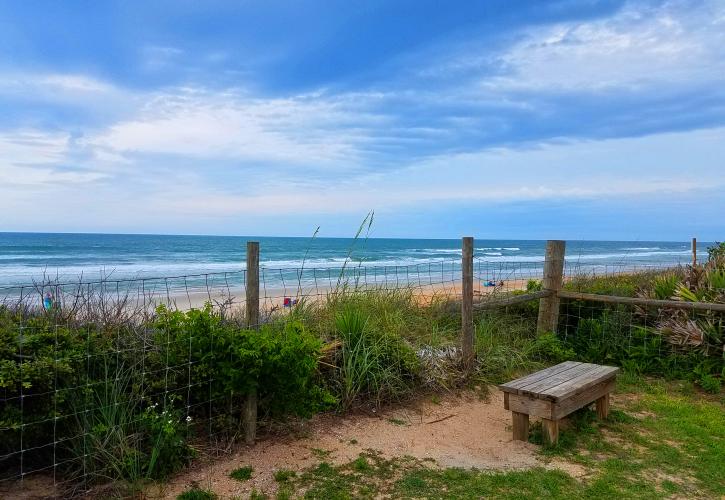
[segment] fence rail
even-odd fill
[[[725,304],[701,302],[694,302],[670,300],[664,300],[630,297],[614,296],[598,294],[575,292],[562,290],[557,293],[558,297],[576,300],[599,302],[614,304],[623,304],[657,308],[664,308],[688,310],[725,312]]]

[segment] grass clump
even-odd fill
[[[283,483],[288,481],[296,476],[296,472],[288,469],[280,469],[274,472],[274,477],[275,481]]]
[[[493,382],[498,382],[514,377],[523,371],[531,370],[539,366],[536,362],[528,358],[525,353],[532,340],[532,327],[535,327],[535,322],[531,318],[511,316],[504,314],[499,311],[484,312],[478,319],[476,325],[476,349],[480,372],[489,380]]]
[[[240,481],[245,481],[250,479],[252,475],[253,469],[251,466],[244,466],[234,470],[229,474],[230,478]]]
[[[177,500],[216,500],[218,497],[213,491],[201,489],[197,487],[194,487],[184,492],[177,496]]]
[[[262,492],[260,492],[255,489],[254,489],[250,492],[249,499],[250,500],[268,500],[269,496]],[[279,500],[280,496],[278,496]]]
[[[412,392],[418,376],[419,362],[415,352],[410,345],[399,336],[378,328],[363,309],[348,304],[336,315],[335,328],[342,344],[339,360],[339,380],[342,406],[346,409],[358,404],[366,403],[378,406],[388,401],[401,399]]]

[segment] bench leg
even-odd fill
[[[606,419],[609,414],[610,401],[610,397],[609,393],[596,400],[596,408],[597,414],[599,419]]]
[[[542,425],[543,435],[545,443],[553,446],[557,444],[559,435],[559,421],[557,420],[542,419]]]
[[[529,415],[527,414],[516,412],[512,412],[513,422],[513,440],[528,441],[529,423]]]

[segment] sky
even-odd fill
[[[457,237],[467,234],[485,238],[662,240],[725,239],[725,7],[723,0],[683,1],[543,0],[434,1],[430,0],[298,1],[21,1],[0,0],[0,231],[164,233],[309,236],[320,225],[320,236],[351,236],[369,211],[375,210],[375,237]]]

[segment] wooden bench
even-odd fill
[[[576,410],[595,402],[599,418],[607,418],[609,410],[609,396],[614,388],[618,368],[587,363],[568,361],[498,386],[504,393],[504,405],[506,410],[512,411],[513,425],[513,440],[528,441],[529,415],[542,418],[542,426],[545,440],[551,444],[557,444],[559,431],[559,420]]]

